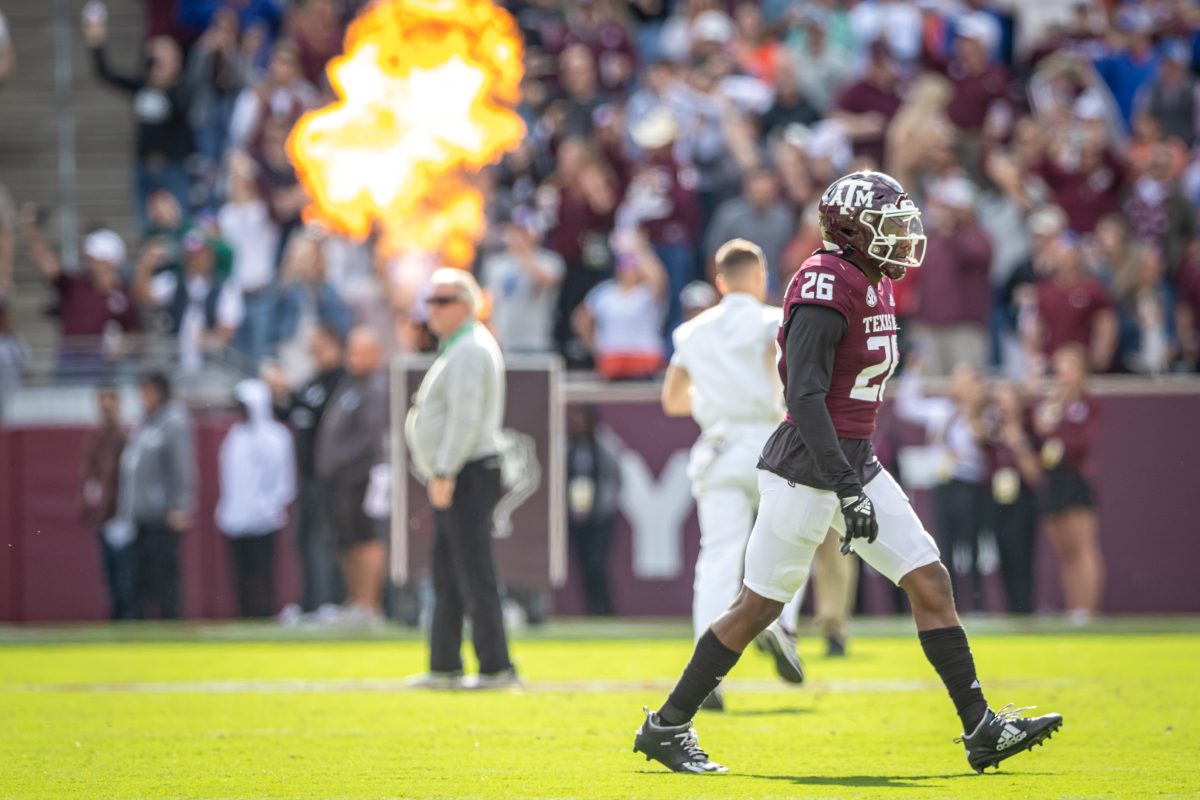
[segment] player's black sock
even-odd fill
[[[986,712],[987,704],[978,681],[972,654],[964,629],[960,626],[918,632],[919,638],[927,659],[935,669],[946,687],[959,715],[966,733],[972,733]]]
[[[666,725],[680,725],[692,719],[702,703],[739,660],[741,654],[726,647],[709,628],[702,636],[697,643],[692,657],[675,687],[658,713],[659,720]]]

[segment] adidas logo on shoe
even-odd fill
[[[1012,724],[1007,724],[1001,734],[997,742],[996,747],[996,751],[1003,751],[1025,739],[1027,734],[1026,731],[1021,730]]]

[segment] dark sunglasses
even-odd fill
[[[430,296],[424,300],[426,305],[442,306],[449,305],[462,301],[462,298],[455,296]]]

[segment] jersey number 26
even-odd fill
[[[805,276],[805,280],[801,287],[800,295],[802,298],[828,301],[833,299],[833,287],[834,275],[827,273],[810,272]]]

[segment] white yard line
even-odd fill
[[[275,679],[241,680],[236,679],[189,681],[29,684],[0,687],[0,693],[85,693],[102,694],[145,693],[179,694],[186,693],[213,694],[249,693],[261,694],[282,693],[354,693],[432,691],[410,687],[408,678],[360,678],[356,679]],[[588,680],[566,681],[538,680],[526,682],[522,687],[505,691],[545,693],[606,693],[671,690],[675,682],[667,679],[643,680]],[[855,692],[880,693],[910,692],[941,689],[941,684],[933,680],[847,680],[807,681],[801,689],[810,692],[846,693]],[[775,680],[733,680],[723,684],[728,691],[759,694],[795,692],[794,688]],[[1067,681],[992,681],[993,686],[1043,686]]]

